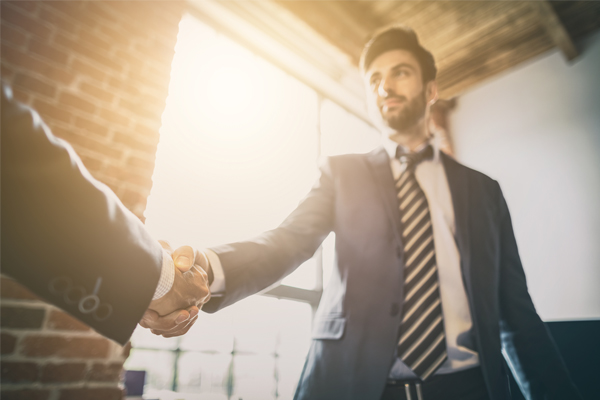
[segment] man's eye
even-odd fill
[[[373,80],[372,80],[370,84],[371,88],[371,89],[375,89],[379,86],[380,80],[381,79],[375,79]]]

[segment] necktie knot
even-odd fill
[[[431,145],[427,145],[426,147],[421,150],[417,152],[407,152],[400,146],[397,147],[396,153],[396,157],[402,164],[406,164],[406,169],[413,169],[421,162],[433,158],[433,149]]]

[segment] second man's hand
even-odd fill
[[[172,256],[175,266],[175,275],[172,288],[167,294],[159,299],[152,301],[140,324],[144,327],[150,329],[154,334],[169,337],[184,335],[192,327],[196,320],[199,310],[210,298],[209,284],[206,271],[210,268],[208,260],[205,255],[189,246],[183,246],[173,251],[168,243],[160,241],[163,248]]]

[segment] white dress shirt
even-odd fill
[[[434,139],[430,143],[435,151],[432,159],[423,161],[416,166],[415,176],[428,201],[433,229],[434,242],[440,287],[448,359],[440,367],[434,375],[455,372],[480,365],[478,355],[475,351],[471,333],[472,327],[472,320],[460,267],[460,257],[455,238],[456,233],[453,204],[444,167],[440,158],[439,142]],[[391,369],[389,377],[393,379],[413,379],[417,378],[413,371],[398,358]],[[390,157],[390,163],[394,178],[398,178],[401,172],[401,164],[395,157],[398,144],[386,138],[383,144]]]
[[[175,266],[172,257],[163,248],[163,258],[161,270],[161,274],[154,294],[152,300],[156,300],[162,297],[168,293],[173,285],[175,272],[174,270]]]

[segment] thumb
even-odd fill
[[[147,309],[149,310],[146,310],[140,322],[139,323],[142,327],[147,328],[159,318],[159,314],[153,310]]]
[[[174,251],[172,255],[175,265],[181,272],[185,272],[189,270],[194,264],[195,254],[194,249],[190,246],[181,246]]]

